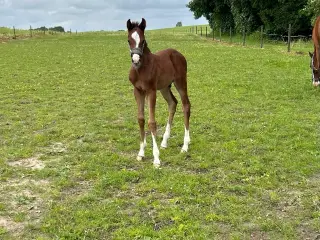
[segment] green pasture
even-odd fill
[[[0,43],[0,222],[0,239],[316,239],[320,234],[320,144],[319,133],[320,91],[312,86],[308,52],[312,50],[311,42],[295,44],[289,54],[285,45],[271,43],[262,49],[257,45],[245,47],[213,41],[177,28],[164,30],[146,31],[148,45],[153,52],[165,48],[175,48],[184,54],[188,62],[188,85],[191,104],[191,144],[188,154],[180,154],[184,133],[182,107],[179,103],[167,149],[160,149],[161,169],[153,169],[152,140],[148,133],[145,161],[136,161],[139,145],[139,131],[133,88],[128,79],[130,57],[125,32],[110,33],[106,32],[56,36]],[[166,104],[159,93],[156,114],[159,146],[165,129],[168,114]]]

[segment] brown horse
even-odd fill
[[[314,45],[314,52],[312,53],[309,52],[309,54],[311,58],[310,65],[311,70],[312,68],[312,78],[313,84],[314,86],[318,86],[320,84],[319,80],[320,76],[320,48],[319,42],[320,44],[320,16],[318,16],[315,22],[312,33],[312,38]]]
[[[149,49],[145,38],[144,31],[146,27],[146,22],[143,17],[141,23],[133,22],[129,19],[127,22],[128,40],[131,56],[132,65],[129,74],[129,79],[134,87],[134,94],[138,108],[138,121],[140,129],[140,148],[137,159],[141,161],[144,157],[144,152],[146,144],[146,137],[144,127],[145,123],[144,112],[145,100],[148,100],[149,110],[149,117],[148,124],[152,137],[153,145],[154,167],[160,167],[159,151],[156,139],[156,126],[155,116],[156,94],[158,89],[168,104],[169,116],[162,142],[161,147],[166,148],[176,108],[178,102],[171,90],[171,84],[174,84],[181,98],[183,106],[185,130],[184,143],[181,152],[187,152],[190,141],[189,130],[190,104],[187,92],[187,63],[185,57],[180,53],[173,49],[168,49],[160,51],[154,54]]]

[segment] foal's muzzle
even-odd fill
[[[316,86],[320,85],[320,76],[319,69],[317,69],[312,65],[310,65],[310,67],[312,70],[312,81],[314,86]],[[317,78],[316,76],[317,74]]]
[[[139,48],[132,48],[134,49],[130,49],[131,59],[132,62],[134,67],[137,68],[139,68],[141,64],[141,60],[143,53],[143,51]]]
[[[135,67],[140,67],[141,61],[142,58],[145,45],[145,40],[143,40],[143,42],[142,47],[140,47],[130,48],[130,52],[132,63],[133,63]]]

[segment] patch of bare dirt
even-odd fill
[[[22,178],[24,179],[8,179],[6,182],[6,184],[12,187],[16,187],[23,186],[21,187],[28,186],[36,186],[46,188],[47,184],[48,186],[50,182],[47,180],[37,180],[26,178]]]
[[[299,226],[297,230],[301,238],[301,239],[308,240],[320,240],[320,232],[318,232],[318,233],[311,228],[308,223],[304,223]]]
[[[48,153],[53,155],[56,154],[66,153],[67,152],[67,148],[64,144],[60,142],[55,142],[57,143],[54,143],[47,148],[47,151]]]
[[[23,159],[21,159],[16,161],[12,161],[7,163],[9,166],[16,167],[21,167],[28,168],[34,170],[38,169],[42,169],[46,166],[45,165],[39,158],[41,156],[38,156],[29,158]]]
[[[267,235],[267,233],[259,231],[254,231],[256,232],[252,232],[250,235],[250,239],[253,240],[265,240],[270,239]]]
[[[13,221],[9,218],[8,218],[1,216],[0,217],[0,227],[2,227],[8,231],[9,232],[21,232],[23,230],[24,226],[25,225],[21,223],[17,223]]]
[[[46,180],[40,180],[32,179],[28,176],[29,177],[15,178],[10,178],[5,181],[2,181],[0,185],[0,192],[6,194],[0,194],[0,202],[2,203],[4,210],[0,219],[0,227],[4,228],[8,232],[9,236],[14,236],[16,240],[22,235],[26,225],[36,225],[40,222],[42,215],[46,208],[47,198],[48,194],[50,190],[50,182]],[[18,220],[13,219],[13,216],[21,216]]]
[[[68,195],[77,195],[79,196],[87,193],[92,187],[92,185],[93,185],[91,181],[79,181],[76,186],[73,187],[68,189],[65,193]]]

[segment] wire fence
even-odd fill
[[[20,39],[29,38],[47,35],[67,34],[78,34],[77,30],[74,32],[72,32],[71,28],[70,30],[63,32],[56,31],[49,29],[42,29],[36,28],[38,29],[33,29],[32,26],[27,30],[16,29],[13,25],[13,28],[1,27],[0,30],[0,40],[4,41],[12,39]]]
[[[260,30],[248,35],[245,30],[239,32],[238,34],[234,29],[230,28],[228,32],[227,30],[221,28],[212,30],[209,26],[194,26],[187,29],[187,32],[202,36],[208,38],[212,38],[212,40],[228,43],[235,44],[240,44],[245,46],[249,43],[250,44],[260,45],[260,49],[264,47],[265,43],[281,43],[287,45],[287,51],[290,52],[293,44],[297,42],[302,43],[309,43],[313,35],[306,35],[308,36],[300,35],[291,35],[291,24],[288,24],[288,32],[285,34],[278,34],[266,33],[263,26],[261,26]]]
[[[231,28],[227,30],[222,28],[212,29],[208,26],[193,26],[185,28],[187,33],[194,34],[227,44],[233,44],[245,46],[248,45],[255,46],[259,46],[260,48],[264,48],[266,44],[279,44],[282,46],[286,46],[288,52],[290,52],[293,46],[297,46],[304,51],[312,46],[311,43],[311,35],[303,36],[305,35],[291,35],[291,24],[288,24],[288,32],[285,34],[274,34],[265,32],[264,28],[262,25],[259,31],[256,31],[248,35],[245,30],[240,32]],[[69,30],[64,32],[55,31],[50,29],[33,29],[31,25],[28,30],[17,29],[13,26],[12,28],[8,28],[0,27],[0,42],[15,39],[20,39],[54,35],[81,34],[81,32]],[[123,30],[119,31],[105,31],[85,32],[93,34],[109,33],[127,33]],[[175,35],[179,33],[181,34],[186,33],[179,30],[173,29],[171,30],[163,30],[164,33],[172,33]],[[158,33],[162,34],[161,29]]]

